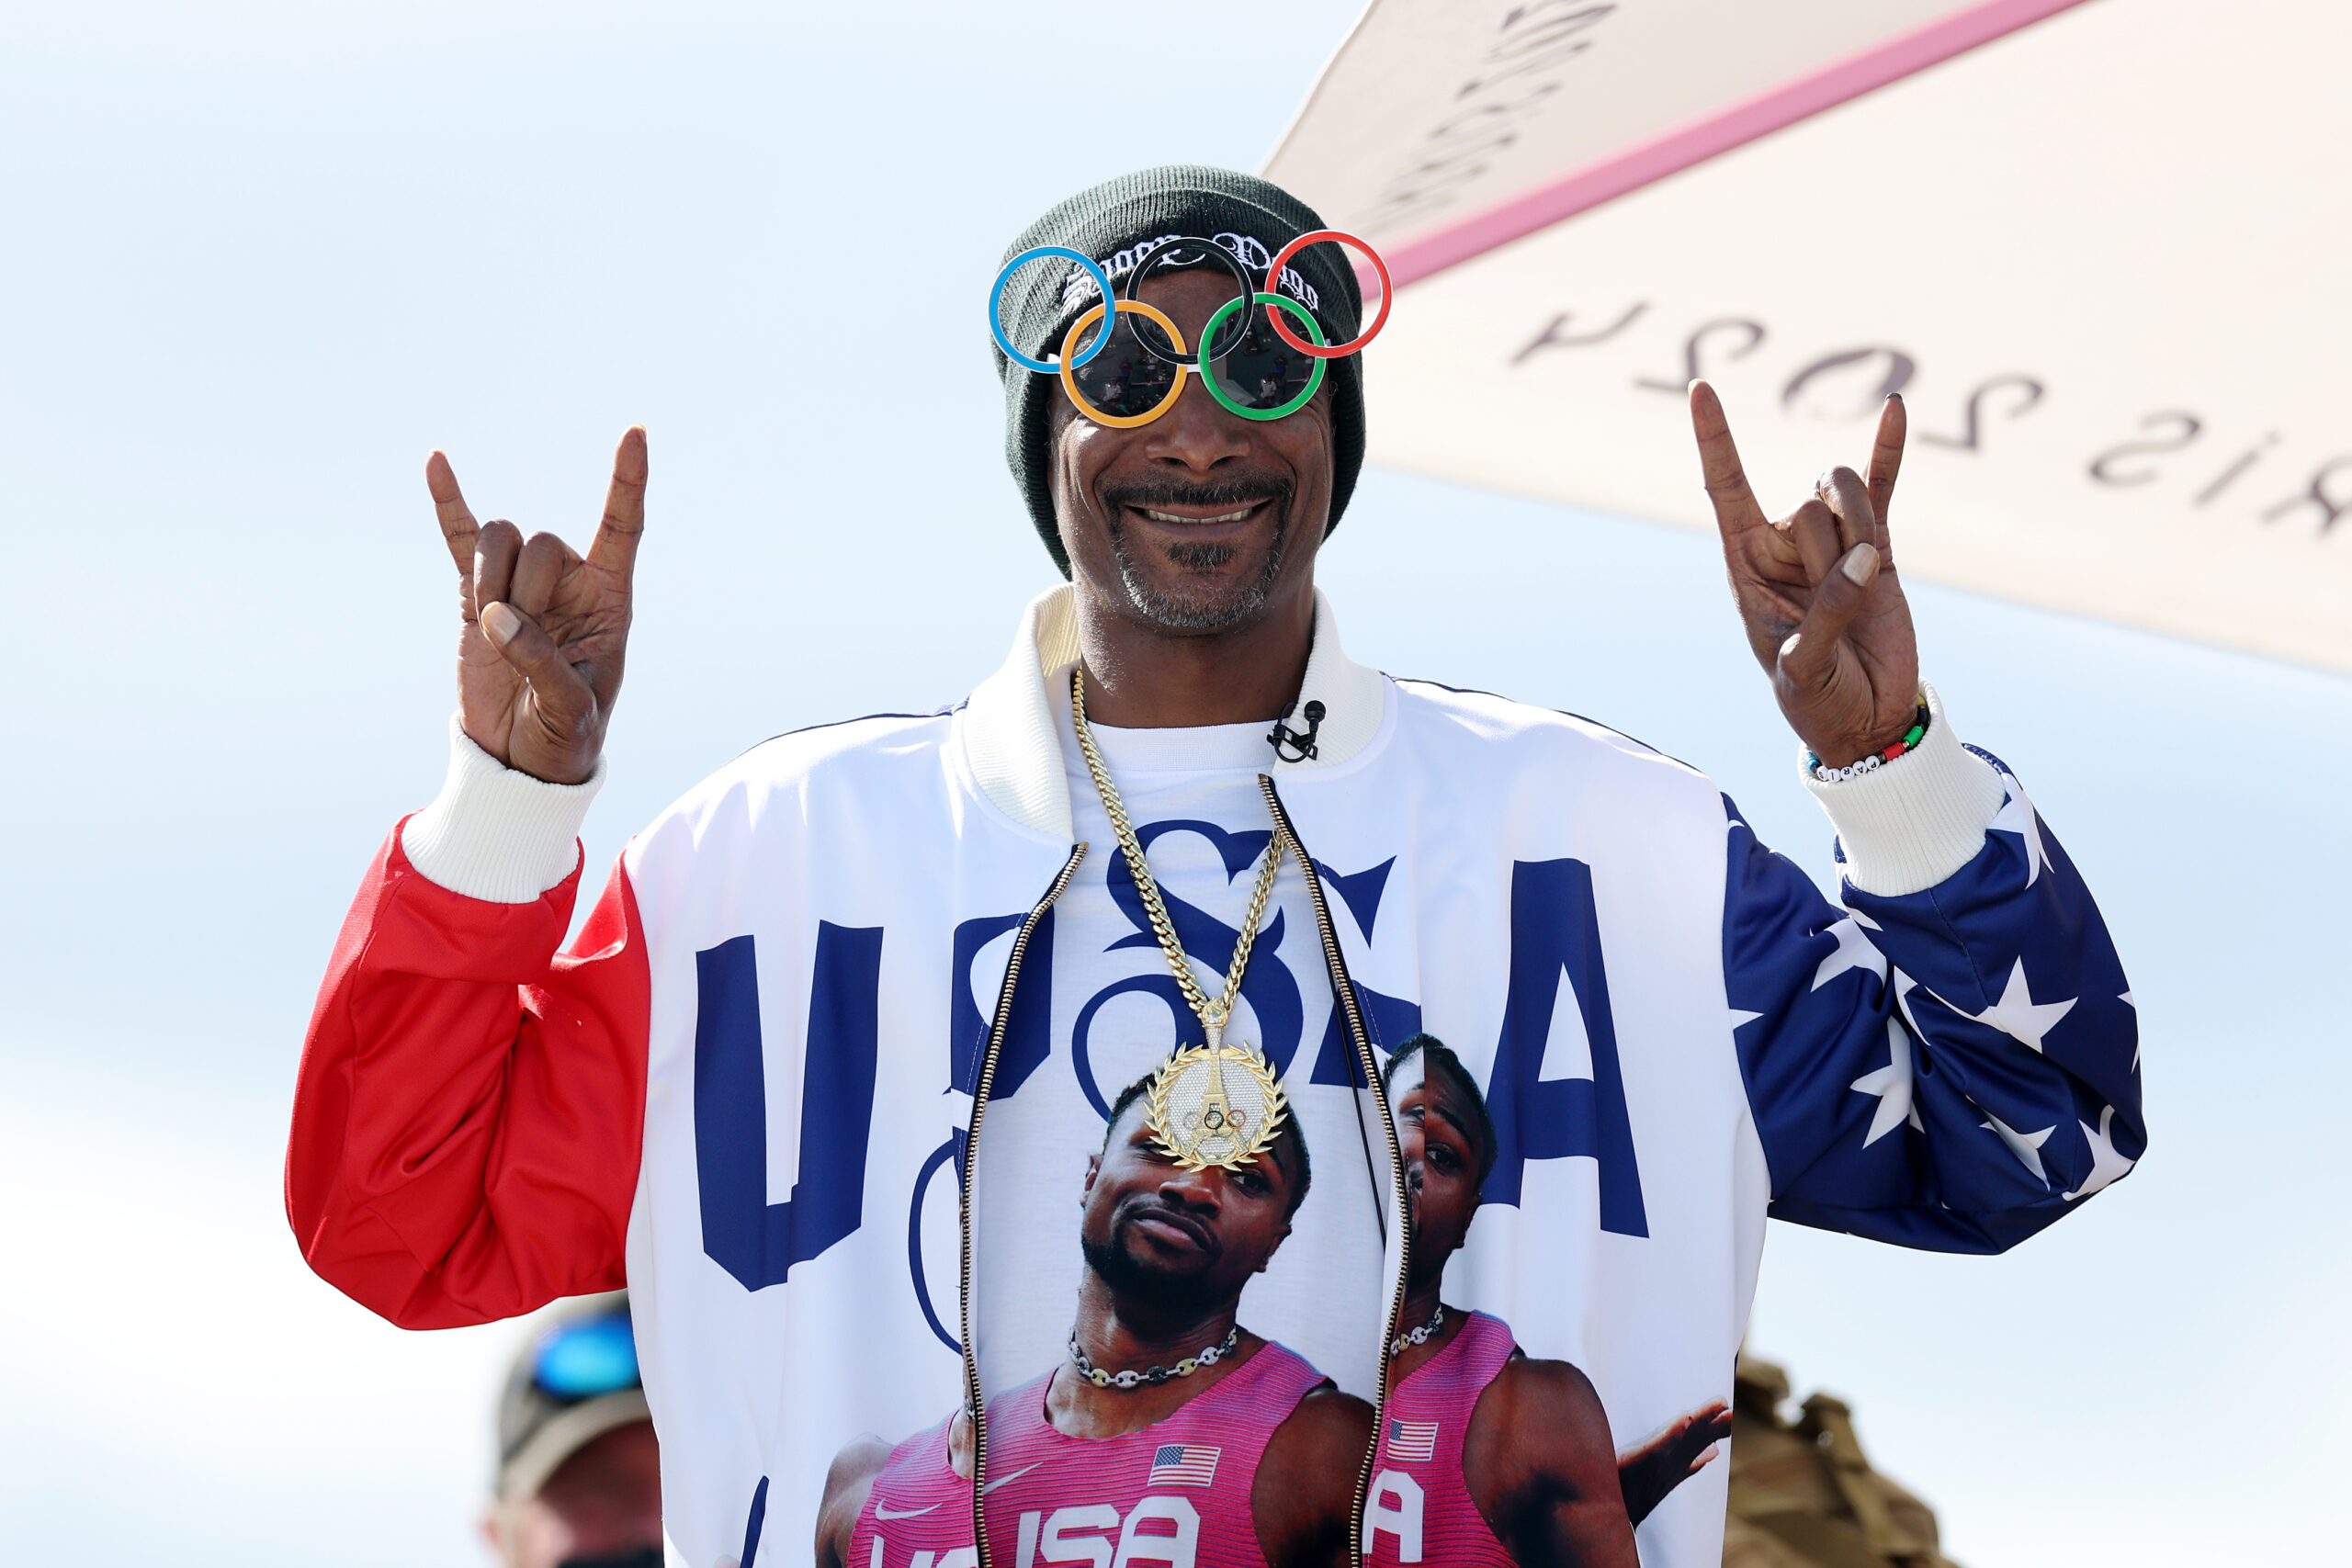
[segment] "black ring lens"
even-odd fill
[[[1124,291],[1125,299],[1139,299],[1137,291],[1148,276],[1164,264],[1194,266],[1206,258],[1222,265],[1235,277],[1239,294],[1247,299],[1256,291],[1246,266],[1231,251],[1213,241],[1190,235],[1178,237],[1152,251],[1131,273]],[[1197,368],[1204,359],[1214,359],[1229,351],[1246,336],[1258,313],[1253,308],[1238,311],[1220,332],[1220,344],[1200,345],[1201,353],[1191,356],[1178,355],[1160,329],[1147,321],[1136,321],[1131,330],[1146,354],[1168,365]],[[1197,250],[1205,255],[1180,254]]]

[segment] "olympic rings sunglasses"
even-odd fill
[[[532,1380],[538,1391],[561,1403],[572,1404],[640,1386],[641,1378],[630,1316],[625,1313],[611,1313],[563,1325],[546,1333],[533,1348]]]
[[[1299,236],[1272,258],[1260,288],[1236,253],[1212,240],[1182,235],[1159,244],[1132,270],[1120,297],[1101,264],[1075,250],[1052,244],[1025,250],[1007,262],[997,276],[989,302],[989,325],[997,345],[1015,363],[1035,373],[1057,376],[1073,406],[1098,425],[1131,429],[1153,423],[1175,405],[1189,375],[1197,375],[1216,403],[1236,416],[1259,423],[1282,419],[1306,406],[1323,384],[1329,361],[1360,352],[1385,326],[1393,295],[1388,270],[1367,243],[1340,231],[1317,230]],[[1346,344],[1331,345],[1306,307],[1275,291],[1288,262],[1307,246],[1320,242],[1350,246],[1368,257],[1382,284],[1379,308],[1371,325]],[[1012,346],[1001,321],[1001,297],[1014,272],[1032,262],[1056,257],[1076,262],[1094,284],[1102,299],[1070,324],[1055,359],[1029,356]],[[1164,265],[1197,265],[1205,259],[1231,273],[1239,289],[1203,326],[1199,351],[1189,350],[1182,333],[1166,314],[1136,298],[1141,283]]]

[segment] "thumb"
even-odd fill
[[[1782,673],[1800,690],[1815,690],[1826,682],[1834,668],[1837,645],[1866,598],[1882,563],[1876,546],[1866,541],[1854,545],[1815,588],[1811,603],[1794,634],[1782,644],[1779,661]]]
[[[509,665],[528,682],[547,718],[561,726],[574,726],[586,716],[594,704],[594,693],[583,676],[563,659],[556,642],[537,621],[501,601],[483,605],[478,619],[484,635]]]

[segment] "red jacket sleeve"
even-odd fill
[[[397,828],[374,862],[343,927],[311,1021],[298,1081],[287,1165],[287,1208],[300,1247],[314,1270],[352,1298],[401,1326],[423,1328],[481,1323],[527,1312],[557,1297],[621,1287],[626,1230],[639,1172],[646,1087],[650,976],[634,895],[618,863],[572,951],[560,954],[581,872],[528,905],[472,900],[427,881],[405,858]]]

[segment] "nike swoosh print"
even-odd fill
[[[875,1507],[875,1516],[879,1520],[892,1520],[922,1515],[933,1511],[942,1505],[936,1504],[918,1508],[900,1510],[891,1508],[877,1502]]]
[[[1042,1461],[1023,1469],[991,1481],[982,1487],[982,1494],[985,1495],[1026,1474],[1039,1467]]]

